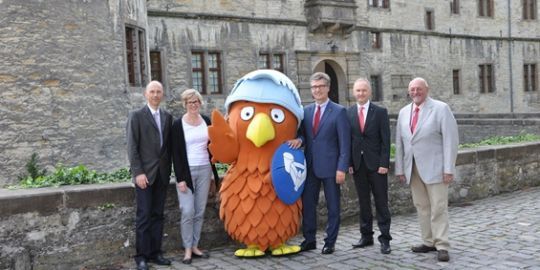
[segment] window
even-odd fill
[[[458,69],[456,69],[452,71],[453,81],[453,94],[456,95],[460,94],[460,70]]]
[[[373,49],[378,49],[382,48],[381,39],[381,33],[379,32],[371,32],[371,44]]]
[[[282,53],[260,53],[259,55],[258,64],[258,68],[261,69],[272,69],[277,70],[283,73],[284,71],[284,54]]]
[[[128,81],[131,86],[144,86],[147,82],[146,59],[146,42],[144,30],[129,26],[125,27],[126,52],[126,56],[128,76]]]
[[[368,0],[368,3],[370,7],[385,8],[389,8],[389,1],[391,0]]]
[[[158,51],[151,51],[150,54],[151,80],[155,80],[160,82],[163,83],[162,78],[161,54],[159,51]]]
[[[536,18],[537,12],[536,14],[537,9],[536,0],[522,0],[523,12],[523,19],[526,20],[536,20]]]
[[[381,84],[381,76],[379,75],[372,75],[371,77],[370,75],[370,80],[372,92],[372,96],[371,100],[374,101],[382,101],[383,99]]]
[[[523,69],[524,77],[524,90],[525,92],[536,91],[538,90],[537,77],[537,71],[536,64],[524,64],[524,71]]]
[[[478,15],[482,17],[493,17],[493,15],[494,5],[493,0],[478,0]]]
[[[460,14],[460,7],[459,0],[453,0],[450,2],[450,6],[451,14]]]
[[[219,52],[214,52],[192,51],[191,55],[192,75],[192,88],[193,88],[201,92],[201,94],[221,94],[222,92],[221,58]]]
[[[429,30],[434,30],[434,11],[432,10],[426,10],[425,15],[425,21],[426,29]]]
[[[494,83],[493,68],[491,64],[481,64],[483,65],[479,65],[479,77],[480,89],[480,93],[487,93],[494,92],[495,90]]]

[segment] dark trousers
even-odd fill
[[[371,171],[365,166],[365,162],[363,160],[359,169],[354,172],[354,179],[360,207],[360,230],[363,238],[373,238],[373,219],[371,203],[371,192],[373,195],[375,204],[377,219],[377,223],[381,234],[378,239],[381,241],[388,241],[392,240],[390,233],[391,215],[388,206],[388,180],[387,174],[380,174],[376,171]]]
[[[168,183],[168,181],[163,181],[158,174],[156,179],[153,184],[145,189],[141,189],[136,185],[136,200],[137,204],[136,221],[136,252],[135,261],[137,262],[154,258],[162,252],[161,250],[163,230],[164,220],[164,208]]]
[[[338,234],[340,223],[340,186],[336,182],[335,177],[329,178],[319,178],[310,173],[308,173],[302,196],[303,210],[303,224],[302,222],[303,236],[307,242],[316,242],[317,222],[317,208],[319,197],[321,183],[322,183],[324,191],[328,213],[328,219],[326,229],[326,233],[325,244],[331,246],[335,245]]]

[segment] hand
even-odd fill
[[[288,144],[290,148],[295,149],[296,149],[300,148],[302,144],[302,140],[298,138],[296,139],[292,139],[287,141],[287,145]]]
[[[351,165],[348,170],[349,174],[352,174],[350,175],[354,174],[354,169]]]
[[[378,169],[378,174],[383,174],[383,175],[388,173],[388,168],[380,167]]]
[[[443,183],[448,184],[450,184],[453,180],[453,174],[448,174],[444,173],[443,176]]]
[[[406,183],[406,177],[403,175],[396,175],[396,176],[401,183],[404,184]]]
[[[182,191],[184,194],[187,190],[187,186],[185,181],[180,181],[182,182],[177,183],[177,187],[181,193]]]
[[[137,186],[142,189],[146,189],[149,183],[147,178],[145,174],[140,174],[136,176],[135,181]]]
[[[342,184],[345,182],[345,176],[346,176],[345,172],[340,171],[336,171],[336,183],[341,185]]]

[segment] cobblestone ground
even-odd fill
[[[181,264],[183,254],[178,251],[165,254],[174,261],[171,267],[159,267],[151,264],[152,269],[166,270],[173,269],[330,269],[346,270],[351,269],[540,269],[540,187],[537,187],[480,200],[458,206],[451,206],[449,210],[450,218],[450,241],[452,246],[450,250],[451,261],[443,263],[436,260],[436,252],[417,254],[411,252],[409,247],[420,243],[419,228],[415,214],[393,216],[391,232],[394,239],[391,243],[392,253],[388,255],[380,254],[378,243],[365,249],[352,249],[352,244],[357,242],[360,236],[357,223],[342,226],[336,245],[336,252],[331,255],[322,255],[320,251],[323,243],[324,231],[318,231],[318,249],[287,257],[275,258],[269,256],[257,259],[240,259],[233,256],[235,246],[210,249],[211,259],[194,259],[191,265]],[[301,236],[291,240],[290,243],[298,245],[301,241]],[[134,268],[133,262],[126,262],[125,268]]]

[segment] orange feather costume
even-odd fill
[[[302,205],[300,199],[288,206],[278,198],[273,187],[270,169],[273,154],[282,143],[295,138],[298,126],[303,117],[303,111],[298,93],[294,85],[285,75],[273,70],[259,70],[248,74],[237,82],[225,104],[228,112],[227,121],[217,110],[212,113],[212,124],[209,128],[210,143],[209,148],[213,156],[214,160],[232,164],[224,178],[220,191],[221,204],[220,209],[220,217],[223,221],[227,232],[234,239],[247,245],[247,249],[239,249],[234,255],[241,257],[253,257],[262,256],[267,249],[271,249],[273,255],[284,255],[298,252],[300,247],[284,245],[286,241],[297,234],[299,228]]]

